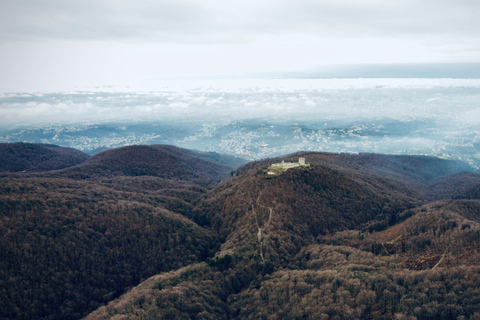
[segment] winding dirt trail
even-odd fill
[[[264,230],[270,225],[272,218],[273,208],[271,207],[265,206],[260,204],[260,199],[262,195],[262,194],[261,190],[260,193],[256,201],[256,203],[251,205],[253,213],[255,214],[255,218],[258,231],[257,233],[257,237],[259,242],[260,247],[259,252],[262,261],[264,261],[263,248],[263,238]],[[263,227],[261,227],[258,214],[256,210],[255,211],[255,205],[258,206],[258,207],[267,208],[269,211],[269,215],[267,221],[263,225]]]
[[[451,242],[450,242],[445,250],[442,255],[438,262],[433,266],[432,270],[437,268],[443,261],[450,247]]]

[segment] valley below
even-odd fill
[[[272,157],[278,157],[299,151],[425,155],[463,161],[480,169],[480,108],[480,83],[478,79],[420,79],[416,78],[380,79],[234,79],[218,81],[198,81],[162,82],[161,86],[144,90],[102,88],[56,92],[0,93],[0,142],[24,142],[50,144],[73,148],[93,155],[105,150],[130,145],[168,144],[184,148],[228,154],[252,161]]]

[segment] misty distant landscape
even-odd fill
[[[254,160],[286,154],[301,150],[337,152],[407,154],[428,155],[465,161],[476,167],[480,167],[480,80],[472,79],[293,79],[264,80],[249,80],[204,81],[177,83],[158,91],[130,92],[119,92],[115,90],[77,91],[66,93],[20,94],[3,94],[0,98],[0,112],[2,125],[0,141],[47,143],[76,148],[90,154],[116,147],[135,144],[170,144],[182,147],[228,154]]]

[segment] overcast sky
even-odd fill
[[[132,85],[177,76],[183,77],[285,71],[304,71],[334,64],[480,62],[480,0],[295,0],[244,0],[240,1],[222,0],[81,0],[1,0],[0,5],[0,92],[49,90],[100,85]]]

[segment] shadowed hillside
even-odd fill
[[[157,145],[143,146],[139,145],[137,146],[129,146],[116,149],[108,150],[93,156],[81,165],[77,167],[64,171],[66,176],[75,178],[79,177],[86,178],[105,178],[121,176],[132,177],[139,177],[146,176],[155,177],[182,183],[182,181],[199,184],[204,186],[216,184],[226,177],[234,167],[223,163],[228,161],[235,162],[236,158],[229,159],[227,156],[220,157],[220,156],[215,157],[212,153],[201,153],[166,145]]]
[[[168,146],[133,146],[105,152],[91,158],[81,165],[61,170],[38,173],[4,174],[0,177],[0,302],[1,319],[77,319],[123,293],[128,288],[153,275],[205,260],[218,248],[218,237],[183,216],[189,215],[195,204],[214,185],[226,177],[234,168],[202,157],[200,153]],[[216,156],[224,160],[229,157]],[[207,153],[206,158],[215,156]]]
[[[75,149],[43,144],[21,143],[0,143],[0,172],[19,172],[23,171],[32,172],[46,171],[66,168],[80,164],[89,158],[88,155]]]
[[[480,199],[480,175],[472,172],[465,171],[456,173],[446,176],[438,178],[430,182],[431,193],[435,195],[437,199],[452,198]]]
[[[266,207],[273,208],[293,229],[304,225],[304,230],[297,232],[304,237],[310,235],[314,238],[319,235],[346,228],[359,228],[366,223],[371,224],[375,221],[396,221],[398,214],[407,209],[434,199],[466,197],[474,192],[480,183],[480,175],[460,170],[472,170],[468,165],[455,161],[450,161],[427,157],[392,156],[368,154],[353,155],[347,154],[309,153],[302,152],[283,158],[287,161],[295,161],[300,156],[304,156],[311,167],[291,169],[277,175],[267,175],[265,168],[269,165],[282,159],[271,159],[250,163],[237,169],[238,177],[227,182],[217,188],[212,196],[196,209],[194,220],[201,224],[214,227],[225,237],[238,220],[246,217],[240,212],[261,211]]]
[[[307,157],[309,161],[313,163],[333,165],[340,169],[348,172],[353,171],[370,175],[376,176],[380,179],[387,179],[405,189],[410,189],[417,197],[429,199],[436,199],[451,198],[458,194],[465,191],[455,190],[455,187],[460,183],[468,188],[476,183],[479,176],[474,174],[469,173],[474,169],[467,164],[459,161],[446,160],[432,157],[422,156],[389,155],[373,154],[360,154],[356,155],[346,154],[310,153]],[[471,175],[471,181],[462,182],[462,178],[455,177],[466,177]],[[304,153],[298,153],[293,156],[300,156]]]
[[[236,170],[237,176],[214,189],[208,198],[196,206],[192,219],[219,232],[223,244],[215,257],[183,269],[154,276],[118,299],[90,314],[86,319],[106,319],[124,316],[134,319],[171,318],[230,319],[477,319],[480,315],[480,281],[478,264],[480,260],[479,203],[462,191],[449,196],[449,181],[457,181],[458,177],[465,175],[471,177],[462,183],[462,190],[478,190],[478,174],[457,172],[469,167],[458,163],[423,157],[406,157],[367,155],[302,154],[311,163],[310,167],[290,169],[275,176],[268,175],[266,167],[279,159],[250,163]],[[434,198],[457,199],[429,202]],[[293,161],[298,154],[284,159]]]
[[[236,179],[231,180],[217,189],[211,197],[196,208],[193,219],[198,223],[211,227],[218,231],[223,239],[235,231],[242,237],[249,233],[238,229],[246,227],[254,231],[257,224],[260,229],[270,220],[270,229],[277,233],[283,233],[282,238],[290,239],[294,235],[300,243],[307,243],[322,235],[339,230],[358,227],[376,219],[384,219],[388,216],[393,216],[420,203],[420,199],[409,194],[409,190],[371,176],[364,176],[353,172],[347,173],[326,165],[311,165],[311,167],[291,169],[281,174],[271,177],[263,169],[254,169]],[[267,228],[263,232],[269,232]]]
[[[89,319],[466,319],[480,318],[480,245],[480,206],[478,198],[480,176],[462,163],[432,158],[365,154],[358,155],[303,152],[281,158],[249,163],[237,168],[224,164],[237,161],[226,156],[200,153],[170,146],[131,146],[103,152],[74,167],[41,173],[7,173],[0,175],[0,312],[5,319],[77,319],[85,316]],[[268,175],[268,166],[281,160],[297,161],[299,156],[305,157],[310,166],[294,168]]]

